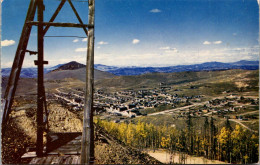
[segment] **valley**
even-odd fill
[[[1,71],[1,151],[0,164],[204,164],[260,164],[259,127],[259,77],[260,53],[259,18],[260,0],[235,0],[231,1],[207,0],[90,0],[0,0],[0,17],[1,41],[0,45]]]
[[[103,71],[95,71],[100,74],[95,78],[94,105],[94,109],[96,125],[101,127],[116,139],[128,146],[135,148],[139,151],[143,152],[147,149],[164,149],[168,152],[184,152],[190,155],[201,156],[210,150],[201,144],[205,135],[205,124],[208,120],[214,122],[215,133],[216,139],[212,140],[217,144],[224,127],[225,128],[229,121],[231,130],[240,129],[252,136],[258,136],[259,132],[259,121],[258,70],[238,70],[209,71],[169,73],[150,73],[142,75],[130,76],[118,76],[112,75]],[[83,67],[78,69],[68,70],[58,69],[45,75],[45,85],[48,107],[51,111],[50,117],[50,130],[57,132],[80,132],[82,118],[84,106],[84,92],[85,84]],[[27,116],[24,122],[31,125],[35,124],[36,100],[36,79],[22,78],[19,83],[15,100],[14,110],[11,116],[17,117],[12,119],[13,124],[20,122],[19,115]],[[175,140],[185,135],[185,139],[190,138],[189,130],[193,132],[194,136],[198,138],[192,149],[178,146],[169,132],[176,131]],[[20,124],[20,131],[24,133],[28,139],[27,145],[33,145],[35,142],[35,131],[31,132]],[[219,160],[227,163],[225,156],[218,154],[216,150],[213,155],[204,155],[205,158]],[[146,131],[153,128],[155,129],[169,130],[157,134],[155,130],[154,136]],[[25,146],[19,143],[22,148],[7,152],[24,152]],[[127,133],[127,137],[123,137],[120,132],[121,126],[124,132],[132,132],[131,136]],[[5,89],[6,79],[3,79],[2,89]],[[151,136],[157,137],[157,142],[152,142]],[[143,130],[145,135],[139,135],[138,130]],[[187,145],[191,145],[191,142],[186,141]],[[188,120],[190,124],[190,130],[187,124]],[[165,138],[169,140],[169,143],[163,140]],[[256,158],[252,155],[252,162]],[[141,139],[140,143],[136,138]],[[57,119],[59,124],[55,124]],[[207,143],[214,145],[210,141]],[[173,157],[174,161],[178,159]],[[141,143],[145,145],[137,145]]]

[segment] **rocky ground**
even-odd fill
[[[31,147],[35,147],[36,139],[36,106],[33,101],[22,99],[24,98],[18,98],[14,103],[13,110],[10,116],[11,117],[7,126],[5,133],[2,138],[2,158],[3,164],[15,164],[28,163],[29,160],[21,160],[21,156],[26,152],[26,148]],[[100,164],[158,164],[161,163],[148,155],[126,146],[118,141],[99,128],[100,129],[96,129],[95,148],[95,163]],[[78,118],[78,115],[74,113],[69,111],[57,103],[52,102],[47,106],[50,111],[49,118],[49,126],[51,132],[81,132],[82,126],[82,120]]]
[[[122,143],[115,138],[107,134],[104,130],[100,128],[95,128],[97,137],[95,143],[95,163],[98,164],[160,164],[162,163],[145,153],[141,152],[136,149],[127,146]]]
[[[14,101],[12,114],[11,112],[10,117],[10,119],[8,123],[5,128],[4,135],[2,131],[2,163],[5,164],[16,164],[20,162],[20,157],[26,152],[26,148],[30,146],[31,147],[35,147],[36,137],[36,128],[34,118],[36,117],[33,115],[35,111],[35,107],[30,100],[26,100],[21,98],[18,98],[18,99]]]

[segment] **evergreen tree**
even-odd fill
[[[206,117],[205,120],[204,124],[203,137],[203,142],[204,156],[206,156],[206,158],[208,158],[209,152],[209,126],[208,117]]]
[[[98,119],[94,121],[97,125],[97,128],[101,129],[101,127],[108,133],[119,140],[130,146],[144,148],[142,147],[151,148],[164,148],[171,152],[176,151],[182,151],[180,152],[185,153],[193,154],[196,150],[196,154],[199,155],[204,152],[204,156],[213,159],[219,158],[219,160],[226,161],[234,163],[254,163],[258,162],[259,150],[259,136],[249,131],[242,128],[238,124],[232,132],[231,128],[228,118],[224,126],[219,133],[214,123],[214,119],[212,116],[209,124],[208,118],[205,118],[204,128],[201,128],[201,134],[200,134],[194,130],[190,114],[186,122],[187,128],[178,131],[174,128],[166,126],[156,126],[152,124],[146,124],[140,121],[136,124],[128,123],[115,123],[111,121],[101,120]]]
[[[194,149],[193,144],[193,134],[192,136],[193,130],[193,126],[191,116],[189,112],[188,118],[186,124],[187,122],[187,141],[188,139],[187,149],[189,154],[193,154],[194,150],[193,147]]]
[[[216,153],[216,144],[217,146],[216,141],[217,143],[216,138],[216,132],[217,134],[216,128],[214,124],[214,119],[215,118],[211,117],[210,126],[210,152],[211,150],[210,155],[210,159],[215,159]]]
[[[232,129],[229,119],[229,118],[228,116],[225,124],[225,127],[231,131],[232,131]]]
[[[227,155],[226,156],[228,161],[229,159],[229,163],[231,163],[231,158],[232,154],[231,156],[232,145],[231,140],[231,136],[229,135],[231,135],[229,132],[228,136],[227,147]],[[227,117],[226,124],[226,128],[230,133],[232,130],[232,129],[229,119],[229,117]]]

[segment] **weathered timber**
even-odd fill
[[[49,22],[41,22],[41,23],[37,21],[28,21],[27,24],[30,25],[34,25],[38,26],[40,24],[44,26],[48,26],[63,27],[69,27],[80,28],[85,27],[92,28],[93,26],[94,25],[81,24],[69,23],[65,23]]]
[[[38,164],[38,163],[41,159],[42,158],[37,158],[39,157],[32,159],[30,163],[31,164]]]
[[[72,156],[72,160],[71,164],[79,164],[80,163],[79,159],[80,161],[79,156]]]
[[[48,153],[48,155],[80,155],[80,152],[75,151],[73,150],[69,151],[67,150],[63,150],[65,151],[53,152]]]
[[[46,162],[46,157],[42,157],[39,161],[39,162],[36,163],[38,164],[44,164],[45,160]]]
[[[86,83],[85,100],[85,104],[83,118],[83,130],[82,134],[81,155],[81,164],[93,164],[94,162],[94,136],[93,115],[93,96],[94,74],[94,20],[95,0],[89,0],[89,10],[88,21],[89,25],[93,25],[93,27],[89,27],[88,32],[88,48],[87,52],[86,71]]]
[[[37,156],[36,153],[37,152],[29,152],[25,153],[21,158],[23,159],[24,158],[32,158]]]
[[[36,119],[37,125],[36,153],[37,156],[42,157],[43,153],[50,152],[47,148],[43,146],[43,134],[44,130],[48,131],[48,115],[46,99],[44,85],[44,76],[43,72],[44,64],[48,64],[48,62],[44,60],[44,35],[48,30],[50,26],[63,27],[74,27],[81,28],[85,31],[86,35],[92,35],[88,43],[89,50],[87,59],[91,65],[88,69],[88,75],[90,83],[87,84],[89,93],[87,100],[91,102],[88,106],[90,117],[87,117],[87,123],[89,123],[89,127],[86,127],[88,131],[85,137],[89,139],[88,150],[89,155],[88,159],[90,163],[94,161],[94,140],[93,117],[93,88],[94,66],[93,68],[94,62],[94,0],[89,1],[89,20],[90,24],[84,24],[71,1],[68,0],[74,12],[80,23],[81,24],[69,23],[57,23],[53,22],[66,1],[67,0],[61,0],[60,4],[54,13],[49,22],[44,22],[44,16],[43,12],[45,8],[43,0],[31,0],[28,10],[22,33],[20,39],[13,64],[11,73],[5,94],[4,104],[3,125],[7,123],[11,109],[14,97],[24,58],[25,53],[28,52],[32,55],[34,54],[38,54],[38,58],[35,62],[38,68],[37,91],[37,115]],[[31,31],[32,25],[37,25],[38,47],[38,51],[36,52],[30,51],[26,49],[27,47]],[[79,154],[81,147],[76,147],[81,143],[76,141],[71,143],[66,147],[60,148],[60,151],[69,152],[69,154],[75,153]],[[45,160],[44,158],[40,160],[35,158],[36,164],[39,161],[44,164]],[[36,10],[37,6],[37,21],[34,21]],[[29,152],[27,156],[33,157],[35,155]],[[58,163],[64,160],[57,159]],[[51,138],[47,137],[47,144],[50,139]],[[45,117],[43,111],[45,105]],[[66,156],[61,158],[66,160]],[[88,32],[86,28],[91,29]],[[56,140],[52,138],[52,142]],[[54,150],[56,148],[51,148]],[[48,160],[52,158],[48,158]]]
[[[63,158],[60,157],[53,157],[52,162],[49,164],[59,164],[57,163],[61,161],[59,160]],[[31,161],[30,164],[32,164]]]
[[[4,112],[2,120],[2,124],[3,128],[2,132],[4,135],[5,126],[9,118],[9,116],[13,102],[14,97],[21,70],[23,62],[27,47],[31,31],[31,27],[26,24],[26,22],[31,21],[33,21],[35,15],[36,9],[36,2],[35,0],[31,0],[29,6],[27,13],[27,14],[23,28],[18,45],[15,56],[8,82],[5,93],[4,98],[3,106],[4,108]]]
[[[68,0],[69,3],[72,9],[80,23],[82,26],[84,24],[80,17],[73,4],[71,1],[72,0]],[[88,36],[88,32],[86,28],[86,27],[83,26],[83,29],[87,36]]]
[[[75,145],[71,145],[70,142],[65,141],[65,143],[62,142],[60,147],[55,150],[51,152],[46,153],[46,155],[39,157],[34,153],[36,152],[29,152],[23,155],[22,158],[32,158],[32,161],[31,159],[30,164],[79,164],[80,162],[80,151],[81,145],[80,140],[81,142],[81,136],[78,134],[80,133],[52,133],[54,136],[54,134],[58,134],[58,137],[63,137],[58,139],[60,140],[58,141],[62,141],[64,140],[64,136],[61,135],[65,135],[65,137],[69,137],[70,136],[74,137],[72,141],[76,141],[80,142]],[[79,135],[76,137],[73,135]]]
[[[64,164],[70,164],[72,160],[72,157],[70,157],[66,158],[66,160],[64,162]]]
[[[57,16],[64,4],[65,4],[66,0],[62,0],[61,2],[54,13],[49,21],[49,22],[53,22]],[[50,25],[47,25],[44,30],[43,32],[44,36],[50,27]]]
[[[37,125],[37,135],[36,148],[36,152],[37,156],[42,156],[43,154],[43,133],[44,129],[43,120],[43,114],[44,94],[44,85],[43,87],[44,79],[44,72],[43,68],[44,62],[44,44],[43,25],[41,24],[39,24],[37,29],[38,37],[38,58],[37,62],[38,70],[38,74],[37,85],[38,83],[37,90],[37,119],[36,117]],[[37,0],[37,16],[38,22],[43,22],[43,13],[44,7],[43,0]]]
[[[54,157],[52,156],[48,156],[43,164],[51,164]]]

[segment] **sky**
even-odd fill
[[[257,0],[96,0],[95,7],[95,64],[102,64],[112,66],[169,66],[195,64],[214,61],[223,62],[234,62],[242,60],[259,60],[259,9]],[[45,60],[49,61],[49,66],[75,61],[82,63],[86,63],[87,38],[65,37],[47,37],[50,36],[73,36],[86,37],[82,28],[67,28],[51,27],[44,38],[44,52]],[[2,68],[11,67],[19,40],[30,0],[4,0],[2,3],[2,55],[1,64]],[[66,22],[79,23],[75,16],[67,1],[54,22]],[[84,23],[87,24],[88,18],[88,3],[83,0],[72,0]],[[48,21],[56,9],[61,0],[44,0],[45,6],[44,21]],[[28,50],[37,51],[37,28],[33,27],[29,41]],[[36,56],[26,55],[23,67],[35,67],[33,61],[36,60]]]

